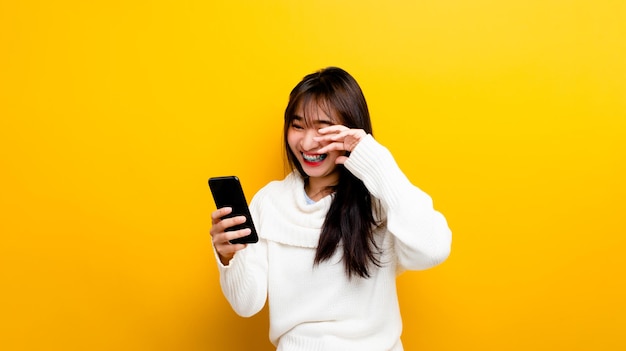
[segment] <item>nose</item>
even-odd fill
[[[305,151],[311,151],[316,149],[320,147],[320,143],[314,140],[313,138],[317,136],[318,136],[317,130],[313,128],[308,128],[305,132],[302,139],[301,140],[301,146],[304,152]]]

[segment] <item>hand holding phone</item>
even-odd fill
[[[236,176],[227,176],[223,177],[213,177],[209,179],[209,186],[211,190],[215,204],[218,209],[225,207],[232,207],[231,213],[221,218],[224,219],[239,216],[245,216],[246,220],[244,223],[232,226],[225,229],[225,231],[233,231],[248,228],[252,231],[248,236],[235,239],[229,241],[233,244],[245,244],[258,242],[258,237],[241,184],[239,180]]]

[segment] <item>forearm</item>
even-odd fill
[[[449,256],[451,241],[451,233],[444,216],[434,209],[431,197],[420,189],[412,184],[400,169],[389,151],[368,135],[358,145],[345,164],[350,171],[362,180],[372,195],[380,200],[387,215],[387,228],[394,236],[396,255],[402,268],[411,269],[425,269],[440,263]]]
[[[259,242],[255,244],[250,244],[247,248],[236,253],[225,265],[221,258],[216,254],[218,261],[218,266],[220,273],[220,282],[223,293],[236,313],[242,316],[247,317],[254,315],[264,307],[267,294],[267,268],[263,256],[259,256],[263,250],[264,243]]]

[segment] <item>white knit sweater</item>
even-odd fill
[[[330,195],[313,204],[306,204],[303,179],[296,173],[292,173],[283,180],[271,182],[256,194],[251,203],[251,212],[261,240],[237,253],[227,266],[219,265],[222,290],[234,310],[241,316],[255,315],[269,300],[270,318],[270,341],[281,351],[372,351],[403,350],[400,339],[402,324],[397,298],[395,278],[403,270],[421,270],[437,265],[446,259],[450,252],[451,234],[444,217],[433,209],[431,198],[409,182],[387,150],[368,134],[356,147],[345,164],[346,168],[364,182],[371,194],[382,202],[387,224],[375,233],[376,239],[383,252],[382,267],[370,266],[371,278],[347,278],[341,258],[342,250],[338,249],[331,259],[314,266],[313,262],[321,228],[332,199]]]

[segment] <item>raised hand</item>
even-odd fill
[[[319,153],[326,153],[330,151],[344,151],[349,152],[353,151],[363,137],[364,137],[368,134],[362,129],[351,129],[342,125],[332,125],[334,126],[325,127],[318,130],[318,133],[322,135],[313,139],[323,144],[329,143],[316,151]],[[344,164],[347,160],[347,156],[341,156],[336,159],[336,164]]]

